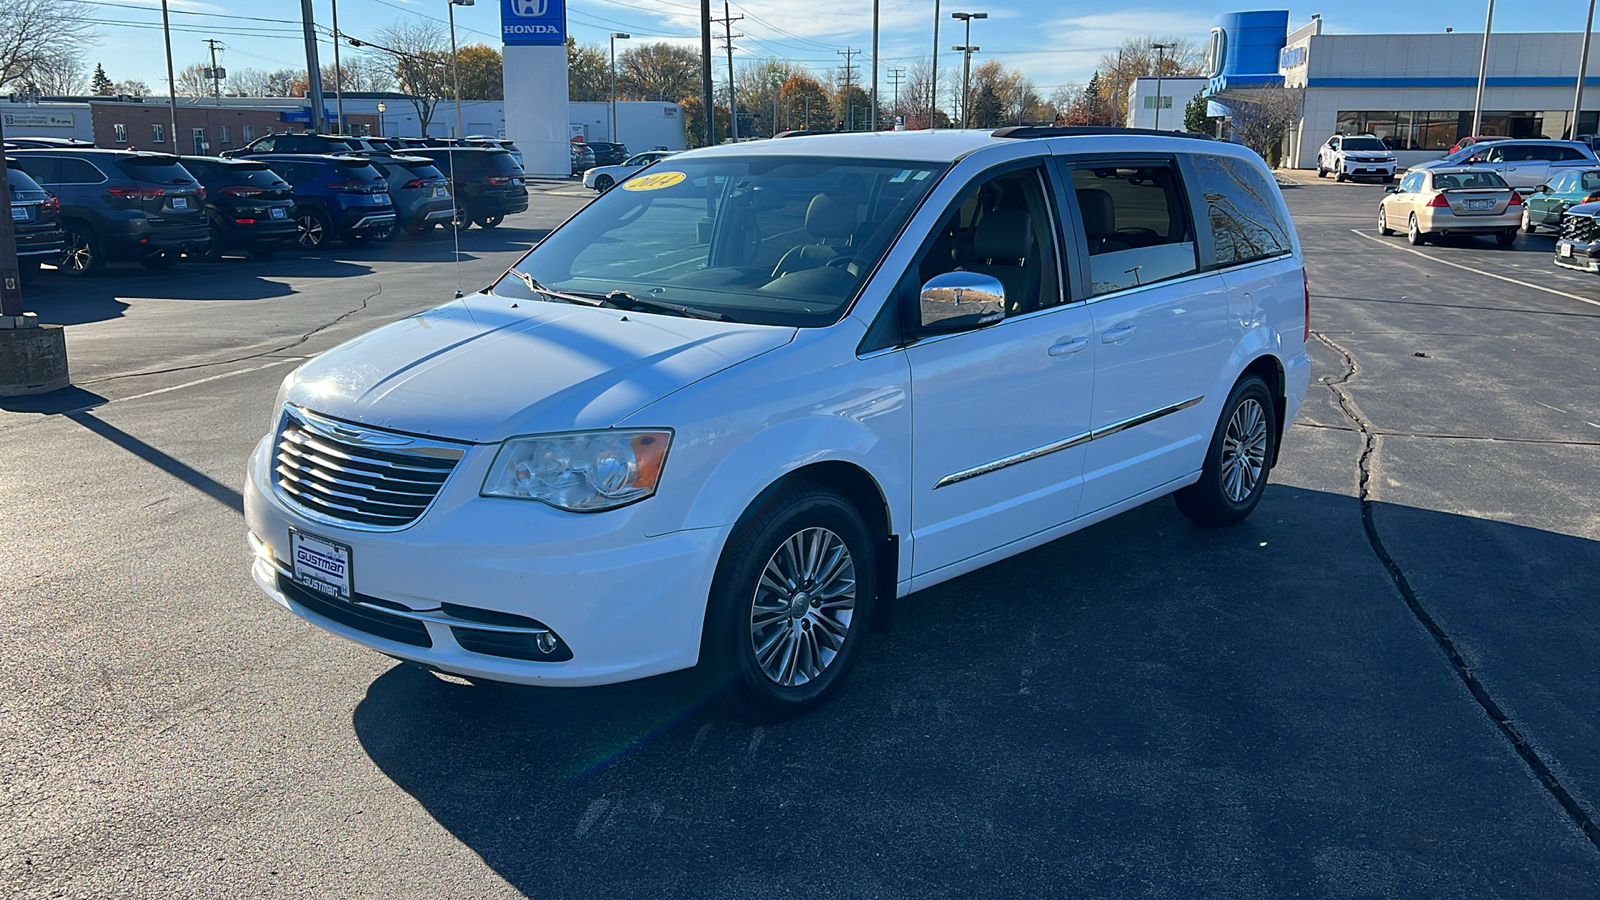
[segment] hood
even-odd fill
[[[447,439],[491,444],[511,435],[609,427],[648,404],[711,375],[790,342],[795,328],[736,324],[476,294],[373,331],[317,357],[296,371],[285,399],[317,412],[369,426]]]
[[[1569,217],[1575,216],[1586,217],[1593,217],[1600,216],[1600,202],[1591,202],[1587,203],[1576,204],[1567,208],[1562,215]]]

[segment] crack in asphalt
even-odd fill
[[[1588,441],[1572,439],[1543,439],[1440,433],[1389,431],[1372,428],[1363,429],[1320,423],[1296,421],[1293,426],[1369,434],[1375,436],[1382,436],[1425,439],[1474,441],[1561,446],[1587,446],[1600,447],[1600,441]],[[1330,343],[1324,338],[1325,343]]]
[[[117,380],[195,370],[253,360],[289,350],[302,345],[319,333],[341,323],[352,316],[367,309],[370,301],[382,293],[382,282],[376,282],[377,289],[362,299],[359,305],[301,335],[298,339],[286,344],[255,353],[228,359],[182,366],[113,375],[74,383],[75,387],[98,384]]]
[[[1451,637],[1422,604],[1405,574],[1385,545],[1376,526],[1370,484],[1381,433],[1360,411],[1347,386],[1359,371],[1353,354],[1320,332],[1313,332],[1314,336],[1342,357],[1346,370],[1337,378],[1322,382],[1335,394],[1338,405],[1363,437],[1365,445],[1358,460],[1359,490],[1363,526],[1371,547],[1414,617],[1426,629],[1476,702],[1495,724],[1539,782],[1552,796],[1593,846],[1600,850],[1600,828],[1557,777],[1551,766],[1530,743],[1490,693],[1464,658]]]

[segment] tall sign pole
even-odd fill
[[[936,128],[937,96],[938,88],[938,61],[940,14],[940,0],[935,0],[935,7],[932,62],[931,66],[930,89],[929,130],[933,132]]]
[[[325,113],[312,6],[312,0],[301,0],[302,25],[306,50],[308,89],[308,97],[310,104],[310,120],[311,130],[316,133],[326,133]]]
[[[1486,82],[1487,61],[1494,8],[1494,0],[1488,0],[1485,30],[1483,36],[1479,71],[1473,115],[1472,136],[1481,135],[1483,104]]]
[[[710,0],[701,0],[701,43],[702,97],[704,120],[704,146],[715,145],[714,106],[711,57],[711,15]]]
[[[181,153],[181,149],[178,145],[177,107],[176,98],[176,86],[174,74],[167,0],[162,0],[162,13],[169,91],[169,105],[171,136],[172,145],[175,153]],[[304,0],[308,5],[311,0]]]
[[[1579,67],[1577,75],[1575,97],[1569,137],[1573,140],[1579,140],[1579,126],[1590,48],[1596,4],[1596,0],[1590,0],[1588,10],[1584,35],[1581,47]]]
[[[878,103],[879,42],[880,30],[880,0],[873,0],[873,27],[871,97],[871,122],[870,131],[878,131],[880,126]]]

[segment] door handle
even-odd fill
[[[1081,351],[1088,346],[1088,339],[1084,337],[1070,339],[1061,339],[1046,350],[1050,356],[1059,358],[1069,356]]]
[[[1128,340],[1136,330],[1136,326],[1132,325],[1124,325],[1104,331],[1101,335],[1102,343],[1111,344],[1119,344]]]

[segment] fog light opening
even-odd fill
[[[543,653],[553,653],[557,647],[558,643],[557,639],[553,632],[546,631],[540,633],[535,636],[536,647]]]

